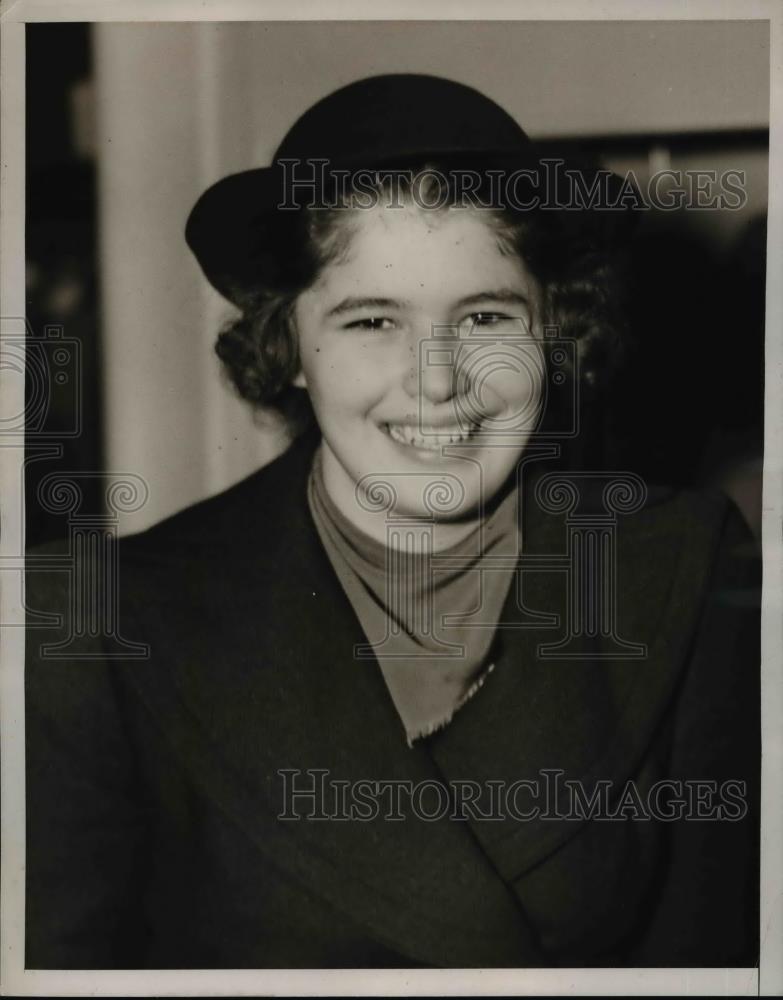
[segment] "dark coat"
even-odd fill
[[[748,533],[732,505],[717,495],[692,492],[667,495],[620,521],[617,572],[620,635],[649,647],[642,660],[542,660],[537,647],[560,637],[568,593],[564,573],[531,571],[519,574],[522,601],[512,586],[495,644],[495,673],[445,729],[410,750],[375,660],[356,662],[352,650],[365,636],[321,546],[306,505],[305,486],[312,444],[306,439],[275,462],[227,491],[121,543],[119,628],[126,639],[150,644],[147,661],[107,660],[93,640],[83,639],[84,658],[39,658],[39,644],[57,641],[58,630],[29,627],[27,676],[27,967],[36,968],[470,967],[756,965],[759,730],[758,570]],[[279,819],[287,807],[303,817],[312,800],[284,801],[285,769],[305,788],[318,768],[333,781],[509,783],[560,770],[590,793],[602,779],[617,792],[631,779],[642,799],[657,780],[745,781],[749,810],[743,819],[724,820],[451,818],[424,821],[402,806],[402,818],[342,819]],[[563,518],[542,513],[526,488],[524,529],[527,553],[564,552],[567,543]],[[38,572],[32,560],[27,577],[28,608],[62,612],[65,631],[70,619],[66,573]]]

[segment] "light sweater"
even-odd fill
[[[519,544],[516,488],[507,493],[464,539],[447,549],[432,552],[433,523],[419,518],[390,520],[404,547],[389,548],[360,530],[338,509],[327,493],[321,472],[320,450],[315,456],[308,486],[308,503],[320,538],[369,642],[353,650],[358,661],[376,659],[405,730],[408,745],[448,724],[455,712],[475,694],[492,670],[491,647],[502,608],[512,580]]]

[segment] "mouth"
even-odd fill
[[[438,451],[444,446],[464,443],[476,435],[479,429],[479,425],[472,425],[468,428],[456,426],[434,426],[386,423],[381,425],[383,431],[396,442],[402,445],[424,451]]]

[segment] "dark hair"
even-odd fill
[[[291,385],[299,370],[297,339],[292,321],[296,298],[316,280],[323,266],[339,257],[350,243],[352,217],[342,181],[342,196],[333,192],[324,207],[273,212],[258,230],[255,258],[257,279],[251,287],[235,288],[233,297],[242,315],[228,324],[218,336],[216,351],[240,395],[253,404],[276,407],[295,422],[310,414],[305,393]],[[470,193],[496,231],[501,252],[518,254],[543,288],[543,323],[557,327],[561,336],[577,341],[580,375],[585,387],[592,390],[605,383],[620,363],[624,338],[623,281],[617,255],[603,245],[597,225],[583,213],[493,205],[485,196],[491,169],[485,162],[478,173],[481,182]],[[371,190],[365,177],[361,190],[374,196],[377,205],[383,197],[426,206],[423,210],[440,211],[466,202],[451,180],[454,174],[448,161],[426,162],[402,170],[373,172]],[[438,183],[438,204],[432,208],[428,186]]]

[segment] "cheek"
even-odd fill
[[[387,374],[384,366],[372,363],[360,346],[353,344],[330,344],[325,337],[319,348],[302,354],[302,366],[307,382],[307,388],[317,415],[322,422],[336,418],[365,413],[384,396],[387,390]]]

